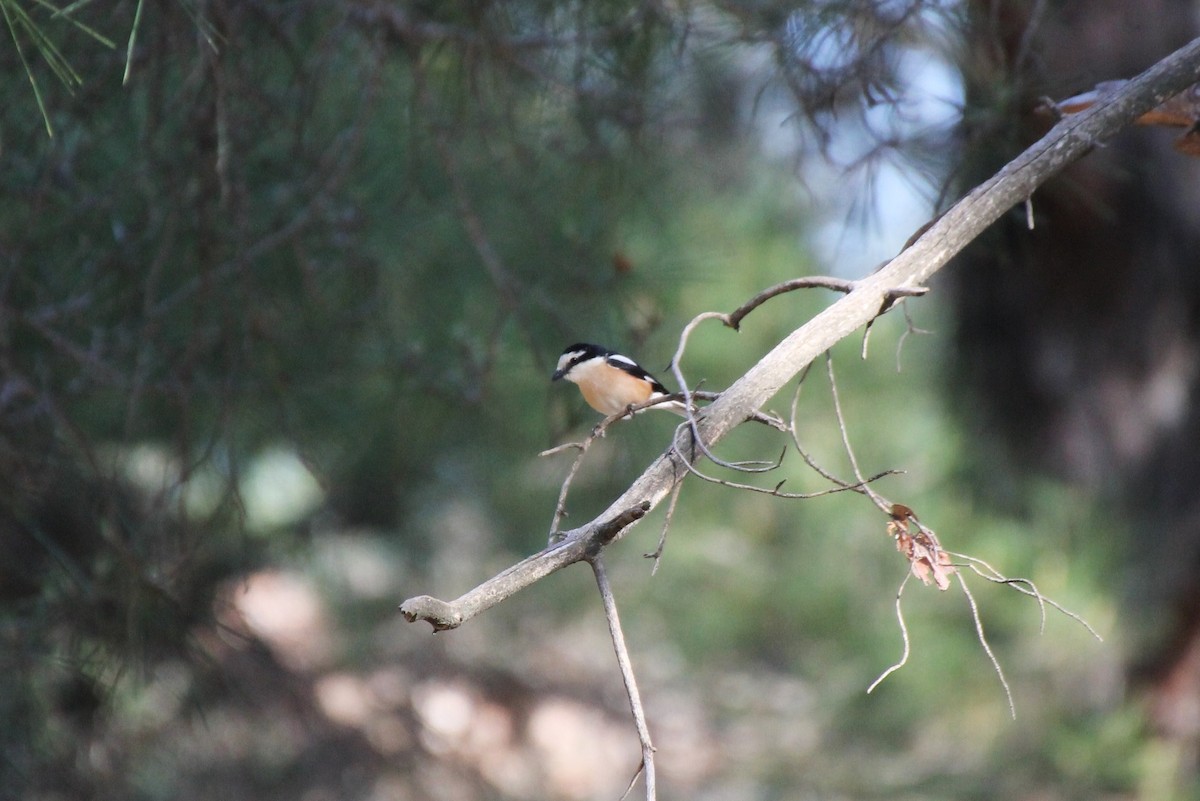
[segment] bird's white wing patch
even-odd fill
[[[616,362],[633,367],[638,367],[637,363],[631,359],[622,355],[613,353],[607,357],[610,362]]]

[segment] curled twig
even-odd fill
[[[908,573],[901,582],[895,597],[895,609],[898,623],[902,637],[903,650],[899,660],[880,674],[869,686],[866,692],[869,694],[890,675],[904,666],[908,661],[911,651],[910,638],[903,614],[901,601],[903,592],[912,574]]]
[[[685,406],[688,412],[688,420],[695,434],[695,418],[693,412],[694,407],[691,397],[691,391],[683,375],[680,367],[687,344],[691,334],[700,323],[712,319],[727,320],[727,314],[716,312],[704,312],[693,318],[681,331],[676,350],[672,358],[670,368],[683,396]]]
[[[1098,640],[1103,640],[1086,620],[1043,595],[1031,579],[1006,577],[984,560],[943,549],[934,531],[921,523],[911,508],[900,504],[893,504],[886,530],[910,564],[910,571],[897,594],[897,613],[905,646],[901,660],[886,671],[871,684],[868,692],[872,690],[885,678],[907,662],[909,651],[909,637],[900,607],[900,596],[909,576],[915,576],[927,584],[935,583],[941,591],[949,588],[952,576],[956,577],[970,607],[978,641],[989,659],[1004,689],[1011,714],[1015,719],[1015,706],[1011,690],[998,659],[987,640],[977,602],[965,581],[962,568],[969,568],[977,575],[991,582],[1008,586],[1037,600],[1041,616],[1041,631],[1045,628],[1047,606],[1054,608],[1081,625]]]
[[[670,368],[682,395],[687,417],[687,425],[692,435],[691,442],[693,447],[698,447],[705,456],[716,463],[731,469],[741,469],[732,464],[721,460],[710,451],[699,431],[691,390],[682,372],[681,363],[691,334],[699,324],[708,320],[715,319],[727,321],[727,314],[716,312],[704,312],[694,317],[681,331],[678,343]],[[672,446],[678,454],[678,434],[673,440]],[[679,453],[685,462],[691,460]]]
[[[809,276],[789,280],[769,288],[756,295],[733,312],[724,316],[723,323],[736,330],[740,329],[741,321],[759,306],[778,295],[804,288],[824,288],[848,294],[858,287],[861,282],[822,276]],[[886,312],[897,299],[925,295],[928,291],[928,287],[896,287],[889,290],[884,304],[879,314]]]
[[[1011,716],[1016,719],[1015,704],[1010,686],[999,661],[988,642],[976,600],[964,580],[961,572],[956,572],[956,576],[969,605],[976,632],[977,639],[991,663],[1004,691]],[[914,573],[910,572],[902,580],[895,597],[895,609],[902,638],[903,648],[900,659],[881,673],[867,688],[867,693],[873,692],[886,678],[906,665],[911,653],[911,644],[909,634],[902,610],[902,598],[903,590]]]

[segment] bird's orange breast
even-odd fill
[[[648,382],[634,377],[618,369],[605,366],[580,377],[577,382],[585,401],[593,408],[604,415],[611,415],[624,411],[629,405],[643,403],[651,398],[654,390]]]

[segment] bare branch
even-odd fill
[[[651,739],[630,658],[622,630],[614,596],[601,557],[597,555],[588,560],[593,570],[601,596],[615,653],[626,690],[641,748],[642,756],[641,772],[645,773],[646,801],[654,801],[656,793],[654,754],[655,749]]]
[[[410,620],[426,619],[441,629],[455,626],[547,574],[582,558],[582,553],[596,544],[598,531],[610,533],[608,540],[620,539],[629,526],[664,499],[687,474],[679,453],[689,453],[698,441],[709,449],[754,413],[821,354],[877,316],[897,291],[920,289],[925,281],[1003,214],[1032,194],[1037,187],[1155,106],[1200,80],[1200,41],[1196,39],[1085,111],[1061,119],[1047,134],[943,214],[895,258],[873,274],[856,282],[849,293],[787,336],[703,411],[690,431],[677,429],[671,445],[594,521],[564,534],[564,543],[527,559],[448,606],[431,612],[427,597],[406,601],[402,608]],[[613,527],[613,521],[626,518],[632,509],[638,512],[623,525]],[[435,611],[455,613],[444,617],[436,617]]]
[[[480,613],[498,604],[542,578],[568,565],[591,558],[597,554],[626,528],[642,518],[651,507],[647,501],[628,508],[616,516],[599,523],[592,523],[568,533],[561,543],[548,547],[512,566],[453,601],[447,602],[428,596],[419,596],[406,600],[399,608],[409,622],[424,620],[432,625],[435,632],[456,628]]]

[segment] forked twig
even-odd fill
[[[572,483],[582,464],[588,450],[597,439],[604,437],[609,426],[617,421],[667,400],[667,398],[657,398],[642,404],[632,405],[625,410],[608,416],[595,425],[584,440],[577,442],[564,443],[540,452],[540,458],[555,455],[574,448],[579,451],[561,485],[550,529],[548,543],[553,544],[561,539],[560,525],[566,514],[566,500]]]
[[[638,767],[633,774],[625,790],[620,797],[619,801],[624,801],[630,794],[635,786],[638,779],[642,774],[645,768],[645,762],[640,762]]]
[[[902,304],[902,309],[906,324],[905,329],[898,338],[896,346],[896,353],[895,357],[897,373],[902,372],[901,363],[901,356],[903,345],[910,334],[932,334],[933,332],[916,326],[913,320],[909,310],[908,304]]]
[[[1040,592],[1032,580],[1020,577],[1012,578],[1005,576],[984,560],[961,553],[950,552],[953,557],[964,560],[969,568],[979,576],[990,582],[1006,585],[1023,594],[1033,597],[1037,600],[1041,614],[1041,631],[1044,632],[1046,617],[1045,607],[1048,605],[1081,625],[1099,642],[1104,642],[1103,637],[1080,615],[1068,609]]]

